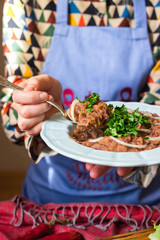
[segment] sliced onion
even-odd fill
[[[138,131],[140,131],[150,133],[152,131],[148,129],[138,129]]]
[[[121,144],[129,147],[138,148],[144,148],[148,145],[136,145],[127,143],[117,139],[117,138],[110,136],[111,139]]]
[[[142,111],[140,112],[144,114],[143,115],[150,117],[152,117],[154,119],[160,119],[160,116],[156,116],[154,117],[151,113]]]
[[[160,123],[154,123],[155,126],[158,125],[156,126],[160,125]]]
[[[70,107],[70,113],[69,110],[67,110],[68,116],[73,122],[75,122],[74,111],[75,106],[78,102],[78,100],[77,99],[73,101]]]
[[[149,117],[152,117],[152,114],[146,111],[141,111],[142,114]]]
[[[160,117],[156,117],[152,116],[152,118],[156,119],[160,119]]]
[[[133,109],[129,108],[127,108],[127,112],[129,113],[132,113],[133,111]]]
[[[160,140],[160,136],[158,137],[152,137],[146,136],[150,139],[146,139],[152,141]]]
[[[67,117],[68,115],[69,119],[73,120],[72,119],[70,115],[70,109],[67,109]]]
[[[103,139],[105,137],[98,137],[100,138],[92,139],[87,140],[90,142],[97,142]]]

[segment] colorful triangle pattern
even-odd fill
[[[33,75],[41,72],[40,66],[41,67],[47,54],[54,32],[56,21],[56,0],[23,0],[24,5],[20,0],[6,0],[4,10],[4,34],[3,41],[5,42],[4,47],[4,51],[6,55],[7,69],[8,74],[15,72],[15,73],[24,77]],[[134,23],[133,14],[134,16],[133,0],[124,1],[122,0],[105,0],[89,1],[69,0],[69,24],[79,27],[94,26],[121,27],[134,27]],[[146,0],[146,10],[148,18],[148,26],[150,37],[152,40],[152,47],[154,51],[159,46],[160,48],[160,26],[159,21],[155,25],[155,20],[160,19],[160,0]],[[21,65],[14,70],[10,68],[9,64],[11,60],[15,62]],[[10,58],[12,52],[18,53],[17,58]],[[29,64],[34,64],[34,69],[30,68]],[[12,44],[10,44],[10,39],[12,39]],[[25,54],[29,54],[26,59]]]

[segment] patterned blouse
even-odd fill
[[[11,81],[17,84],[35,75],[40,74],[52,39],[54,36],[54,31],[56,20],[56,0],[5,0],[4,6],[3,23],[3,43],[5,62],[5,76]],[[68,24],[79,27],[96,26],[119,27],[134,27],[134,14],[133,0],[69,0],[69,15]],[[45,144],[39,136],[33,137],[28,135],[24,132],[21,132],[17,125],[18,114],[12,107],[12,91],[7,88],[3,88],[0,94],[0,98],[2,109],[1,113],[3,125],[6,134],[11,141],[17,144],[21,144],[25,143],[27,149],[30,157],[34,162],[38,162],[43,156],[55,154]],[[160,104],[160,0],[146,0],[146,11],[148,18],[148,31],[155,64],[149,76],[145,91],[141,96],[143,102],[153,104]],[[145,177],[143,181],[138,180],[139,185],[147,186],[149,183],[150,176]],[[158,166],[151,166],[149,171],[154,176]],[[132,182],[136,182],[135,178],[135,174],[133,178],[131,173],[127,180]]]

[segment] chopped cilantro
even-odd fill
[[[86,109],[89,115],[89,112],[93,111],[92,110],[93,105],[96,103],[99,98],[100,97],[98,93],[92,93],[92,95],[84,100],[82,102],[77,96],[76,98],[79,102],[83,103],[87,102],[87,108]]]
[[[127,109],[124,104],[120,107],[116,106],[113,113],[110,116],[106,123],[107,127],[105,131],[104,130],[104,135],[107,136],[109,135],[117,137],[125,136],[128,134],[138,135],[138,123],[140,123],[143,125],[151,124],[151,123],[148,119],[148,117],[143,115],[138,112],[139,108],[138,108],[131,113],[128,113]]]
[[[144,137],[145,140],[149,140],[149,137]]]
[[[97,130],[102,133],[104,132],[100,129]]]
[[[112,109],[114,108],[112,104],[108,104],[107,107],[107,108]]]

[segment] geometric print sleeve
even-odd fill
[[[12,2],[8,0],[4,3],[3,18],[3,46],[5,62],[5,77],[7,77],[9,81],[13,82],[13,83],[17,84],[22,81],[24,81],[28,77],[32,75],[32,73],[27,64],[22,46],[20,40],[23,36],[23,30],[26,27],[25,18],[21,17],[24,16],[24,11],[23,6],[20,1],[15,4],[9,3]],[[23,143],[24,139],[24,132],[21,132],[17,125],[17,113],[12,107],[12,90],[3,87],[0,97],[2,108],[3,106],[1,113],[3,126],[7,136],[11,141],[18,144]],[[24,37],[23,43],[26,49],[31,43],[28,38],[28,42]],[[20,67],[26,68],[26,72],[23,77],[20,71]]]
[[[3,45],[5,61],[5,76],[10,81],[17,84],[23,81],[27,81],[27,79],[35,75],[39,74],[39,69],[35,64],[35,58],[32,50],[31,43],[33,46],[33,41],[36,41],[33,38],[32,32],[28,30],[28,27],[26,22],[24,5],[19,1],[16,0],[12,1],[8,0],[4,2],[3,19]],[[17,124],[18,115],[16,111],[12,107],[12,90],[8,88],[3,88],[0,95],[0,101],[2,109],[1,113],[4,130],[7,136],[13,143],[20,144],[24,144],[28,151],[29,157],[34,161],[38,161],[43,155],[44,157],[44,152],[47,152],[47,147],[39,136],[32,137],[21,131],[20,130]],[[44,65],[42,61],[37,61],[40,66]],[[43,154],[40,152],[43,147]]]
[[[142,94],[142,97],[141,102],[147,103],[149,104],[160,105],[160,37],[159,33],[158,36],[159,46],[154,47],[153,50],[153,54],[155,62],[155,64],[149,75],[146,87],[146,91]],[[160,24],[160,21],[159,22]]]
[[[143,94],[141,102],[147,103],[149,104],[160,105],[160,49],[157,49],[157,52],[159,55],[154,67],[150,73],[147,83],[146,90]]]

